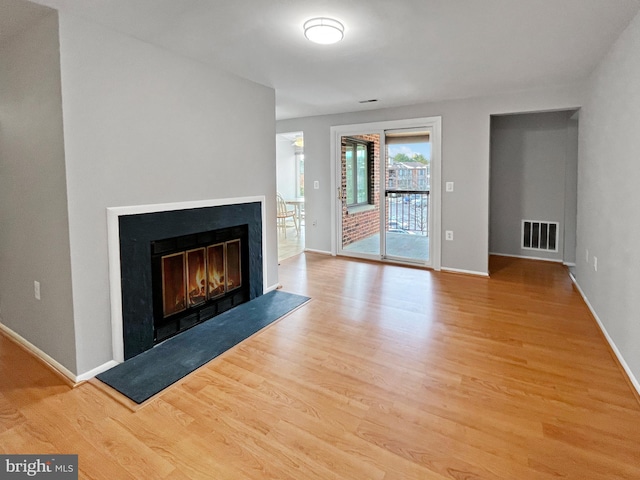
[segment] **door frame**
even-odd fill
[[[341,170],[339,166],[341,162],[341,137],[362,134],[380,134],[381,164],[383,154],[386,150],[385,145],[385,130],[420,128],[428,128],[432,131],[430,198],[433,230],[430,234],[430,268],[440,271],[441,267],[441,128],[442,120],[440,116],[409,119],[333,126],[330,128],[331,174],[331,186],[332,190],[331,201],[331,255],[337,256],[342,234],[341,215],[340,210],[342,206],[339,200],[341,180],[340,176]],[[392,263],[399,263],[393,260],[381,259],[381,261]],[[383,178],[380,183],[385,183]]]

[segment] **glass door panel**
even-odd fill
[[[428,264],[430,259],[429,233],[430,229],[430,167],[431,147],[429,131],[395,131],[386,133],[385,138],[386,149],[385,162],[385,200],[384,257],[404,261]]]
[[[346,254],[368,258],[380,258],[381,207],[380,184],[380,134],[361,134],[340,137],[341,145],[340,179],[341,223],[341,251]]]

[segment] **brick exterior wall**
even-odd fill
[[[360,240],[379,233],[380,229],[380,179],[379,175],[380,167],[380,135],[361,135],[350,137],[352,138],[373,143],[373,165],[369,172],[371,177],[372,185],[372,209],[361,212],[349,212],[345,201],[342,204],[342,243],[343,247]],[[346,163],[345,159],[346,147],[345,137],[343,137],[341,147],[341,186],[343,194],[343,200],[346,200]]]

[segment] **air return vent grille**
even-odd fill
[[[522,220],[522,249],[557,252],[558,250],[558,243],[559,223],[555,222],[528,220]]]

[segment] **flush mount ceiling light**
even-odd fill
[[[324,17],[319,17],[308,20],[304,24],[304,33],[306,38],[315,43],[326,45],[336,43],[343,39],[344,33],[344,28],[343,24],[336,20]]]

